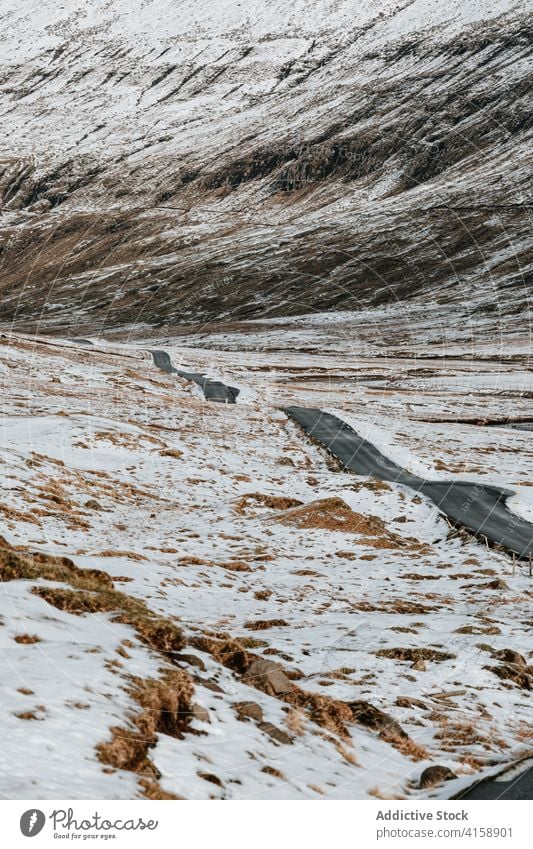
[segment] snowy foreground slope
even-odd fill
[[[0,691],[3,760],[0,769],[0,795],[6,798],[446,798],[530,751],[532,730],[528,715],[531,682],[531,581],[524,567],[449,528],[430,503],[406,488],[340,472],[278,409],[290,402],[333,408],[371,436],[389,456],[422,474],[502,482],[517,491],[510,508],[532,518],[533,455],[527,431],[466,424],[438,424],[452,417],[533,418],[527,357],[517,344],[504,364],[491,349],[457,345],[445,363],[405,353],[348,357],[340,342],[322,354],[290,350],[310,339],[305,322],[276,334],[276,350],[262,350],[261,332],[240,338],[204,337],[205,349],[167,346],[176,365],[206,370],[242,389],[236,406],[205,403],[194,385],[157,370],[143,345],[81,344],[4,335],[0,340],[2,411],[0,527],[0,649],[4,660]],[[430,766],[447,767],[455,776],[443,782],[446,772],[419,787],[423,771]],[[483,384],[471,382],[484,371]]]
[[[97,332],[140,320],[157,326],[223,318],[252,318],[356,307],[424,296],[427,303],[449,305],[448,323],[482,317],[507,326],[525,314],[531,269],[531,113],[528,102],[531,49],[531,0],[419,0],[226,2],[169,0],[35,2],[6,0],[0,8],[0,117],[4,134],[0,159],[0,316],[7,321],[65,329],[68,324]]]

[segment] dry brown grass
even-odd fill
[[[183,456],[183,452],[177,449],[166,448],[159,452],[160,456],[172,458],[177,459],[181,459]]]
[[[415,742],[412,738],[408,737],[407,738],[401,737],[394,739],[391,736],[388,741],[402,754],[414,761],[426,760],[430,758],[430,754],[425,747]]]
[[[21,511],[4,504],[0,504],[0,511],[10,528],[14,527],[14,522],[24,522],[39,526],[42,526],[42,522],[39,517],[38,517],[31,512]]]
[[[364,516],[354,512],[341,498],[333,497],[315,501],[303,506],[293,508],[284,515],[277,517],[277,521],[286,524],[290,524],[305,529],[317,528],[323,530],[330,530],[361,534],[381,534],[386,532],[383,521],[377,517],[371,516]]]
[[[130,559],[136,561],[144,561],[148,558],[136,552],[110,549],[95,553],[95,556],[108,558],[115,557],[121,557]]]
[[[493,728],[489,729],[486,733],[482,733],[478,725],[470,721],[450,721],[446,716],[441,719],[441,729],[435,733],[435,739],[442,740],[442,748],[447,751],[455,751],[458,747],[469,746],[467,747],[479,746],[488,751],[494,750],[495,748],[502,749],[508,748],[508,744],[502,739],[497,736]]]
[[[149,757],[149,750],[155,746],[159,732],[182,740],[192,718],[191,706],[194,689],[190,677],[182,670],[169,670],[159,679],[150,679],[132,678],[128,691],[134,700],[140,707],[140,711],[129,716],[130,728],[111,727],[111,740],[97,745],[97,755],[100,761],[114,768],[134,772],[145,777],[144,781],[141,785],[148,798],[177,798],[160,790],[157,781],[161,776]]]
[[[401,800],[406,798],[400,795],[390,795],[384,794],[378,787],[374,787],[368,790],[368,795],[381,800]]]
[[[356,482],[349,485],[349,489],[356,491],[363,489],[367,489],[374,492],[387,492],[392,490],[392,487],[387,483],[377,478],[371,478],[361,482]]]
[[[23,579],[32,580],[42,579],[52,581],[67,583],[76,588],[91,591],[95,591],[113,588],[113,583],[109,575],[103,571],[92,569],[79,569],[68,557],[57,557],[41,553],[24,552],[11,546],[6,540],[0,537],[0,582]]]
[[[232,638],[227,634],[213,634],[200,637],[194,637],[191,642],[195,647],[210,654],[218,662],[242,676],[246,678],[246,683],[287,703],[292,707],[288,722],[295,722],[299,725],[305,720],[310,720],[317,725],[345,740],[350,740],[349,726],[361,718],[363,707],[374,716],[385,717],[387,729],[390,733],[386,739],[394,746],[407,748],[408,735],[387,715],[366,703],[349,703],[320,694],[306,691],[294,684],[284,692],[274,693],[262,676],[247,677],[246,672],[260,657],[246,650],[242,643]],[[421,751],[411,740],[410,757],[421,757]],[[382,723],[379,728],[370,721],[363,723],[382,733],[385,727]],[[288,678],[294,678],[290,671],[284,670],[284,675]],[[398,743],[401,736],[404,742]]]
[[[364,535],[359,544],[375,548],[388,549],[406,548],[425,554],[429,549],[414,538],[405,538],[387,530],[383,521],[378,517],[372,515],[366,516],[352,511],[343,499],[336,497],[332,497],[315,501],[303,506],[294,508],[288,511],[283,515],[275,517],[276,521],[303,529],[314,529]]]
[[[266,774],[277,778],[281,780],[286,780],[284,774],[278,769],[268,765],[264,766],[260,771]]]
[[[15,642],[19,644],[33,644],[41,642],[41,638],[36,635],[24,634],[22,635],[18,635],[14,637]]]
[[[227,562],[223,563],[216,564],[219,566],[229,571],[234,572],[251,572],[252,570],[251,566],[247,563],[243,561],[237,560]]]
[[[287,715],[286,724],[290,731],[297,736],[302,736],[305,732],[307,724],[307,719],[306,715],[303,711],[296,709],[290,709]]]
[[[162,789],[157,779],[153,778],[146,778],[148,777],[139,779],[139,785],[142,791],[143,798],[156,801],[167,800],[183,800],[183,797],[172,794]]]
[[[249,621],[244,623],[244,628],[251,630],[257,631],[262,630],[267,630],[271,628],[278,627],[287,627],[288,623],[282,619],[273,619],[269,620],[257,620]]]
[[[186,644],[181,630],[171,621],[151,612],[144,602],[115,590],[91,592],[55,588],[37,587],[31,591],[58,609],[79,615],[90,613],[103,612],[113,613],[112,620],[132,627],[143,642],[151,648],[171,658],[173,654],[180,651]]]
[[[254,493],[248,493],[235,500],[234,504],[234,511],[242,515],[249,509],[255,506],[267,508],[278,511],[282,511],[302,505],[301,500],[284,496],[277,496],[268,494]]]
[[[111,577],[105,572],[93,569],[80,569],[69,558],[52,556],[47,554],[22,552],[0,537],[0,581],[21,580],[45,580],[70,584],[71,589],[41,586],[32,588],[32,592],[57,608],[77,615],[99,612],[113,613],[113,620],[132,626],[142,641],[151,648],[166,655],[170,655],[181,650],[185,644],[182,632],[173,622],[151,612],[145,603],[115,589]]]
[[[375,652],[376,656],[383,657],[405,661],[416,662],[419,660],[427,660],[440,662],[453,659],[457,656],[454,654],[440,651],[430,648],[389,648],[379,650]]]
[[[522,666],[511,663],[505,663],[498,666],[488,666],[484,667],[492,672],[503,681],[510,681],[520,688],[528,691],[533,689],[533,666]]]

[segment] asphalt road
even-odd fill
[[[234,387],[228,386],[219,381],[212,381],[200,373],[183,371],[175,368],[172,364],[168,353],[161,350],[152,350],[151,353],[156,366],[166,373],[174,373],[187,380],[193,381],[202,388],[206,400],[223,403],[235,404],[240,389]]]
[[[513,495],[513,491],[496,486],[466,481],[432,481],[423,479],[408,472],[383,455],[372,443],[358,435],[350,426],[335,416],[316,408],[290,407],[283,410],[313,438],[323,445],[348,469],[360,475],[369,475],[386,481],[399,483],[410,487],[431,498],[442,512],[474,533],[483,535],[491,542],[501,544],[524,560],[533,554],[533,525],[512,513],[506,506],[506,499]]]
[[[472,787],[455,796],[454,799],[480,800],[533,800],[533,761],[529,759],[513,766],[491,779],[483,780]]]

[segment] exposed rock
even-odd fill
[[[258,727],[271,738],[277,742],[283,744],[290,744],[294,741],[286,732],[269,722],[264,721],[259,723]]]
[[[234,705],[236,711],[239,719],[243,720],[250,719],[259,722],[263,722],[263,712],[261,707],[257,703],[249,701],[250,702],[241,702]]]
[[[205,671],[206,667],[204,661],[196,655],[187,653],[180,653],[175,656],[175,661],[182,662],[195,667],[201,670],[201,671]]]
[[[458,777],[455,773],[447,767],[440,765],[435,765],[427,768],[423,771],[420,777],[419,786],[422,789],[427,789],[435,786],[445,781],[451,780]]]
[[[417,707],[423,710],[427,710],[429,709],[427,704],[421,700],[417,698],[405,696],[398,696],[395,703],[398,707],[409,708]]]
[[[279,664],[269,660],[259,659],[253,662],[247,670],[243,678],[245,682],[271,695],[280,695],[288,693],[293,689],[293,685]]]
[[[213,692],[221,694],[225,692],[216,682],[208,679],[205,679],[198,677],[195,678],[196,683],[197,683]]]
[[[85,504],[84,506],[88,509],[99,511],[103,509],[101,505],[97,500],[93,499],[89,499]]]
[[[386,713],[367,702],[362,700],[357,700],[348,703],[353,715],[355,721],[376,731],[382,736],[389,738],[392,737],[407,738],[408,736],[399,723]]]
[[[192,716],[199,721],[208,723],[211,721],[209,711],[203,706],[196,703],[192,705],[191,710]]]

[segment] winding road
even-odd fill
[[[150,352],[157,367],[166,373],[174,373],[187,380],[192,381],[201,387],[206,400],[222,403],[235,404],[237,396],[239,395],[239,388],[228,386],[219,381],[213,381],[207,378],[203,374],[194,372],[189,372],[177,369],[172,365],[169,354],[161,350],[151,350]]]
[[[483,535],[491,542],[500,544],[520,558],[526,559],[533,554],[533,525],[511,512],[505,501],[515,493],[511,490],[478,482],[460,481],[434,481],[426,480],[408,472],[383,455],[372,443],[360,436],[347,424],[337,417],[319,409],[292,406],[284,409],[285,413],[302,427],[310,436],[321,444],[348,469],[360,475],[368,475],[387,481],[406,485],[432,499],[439,509],[453,521],[459,523],[475,534]]]

